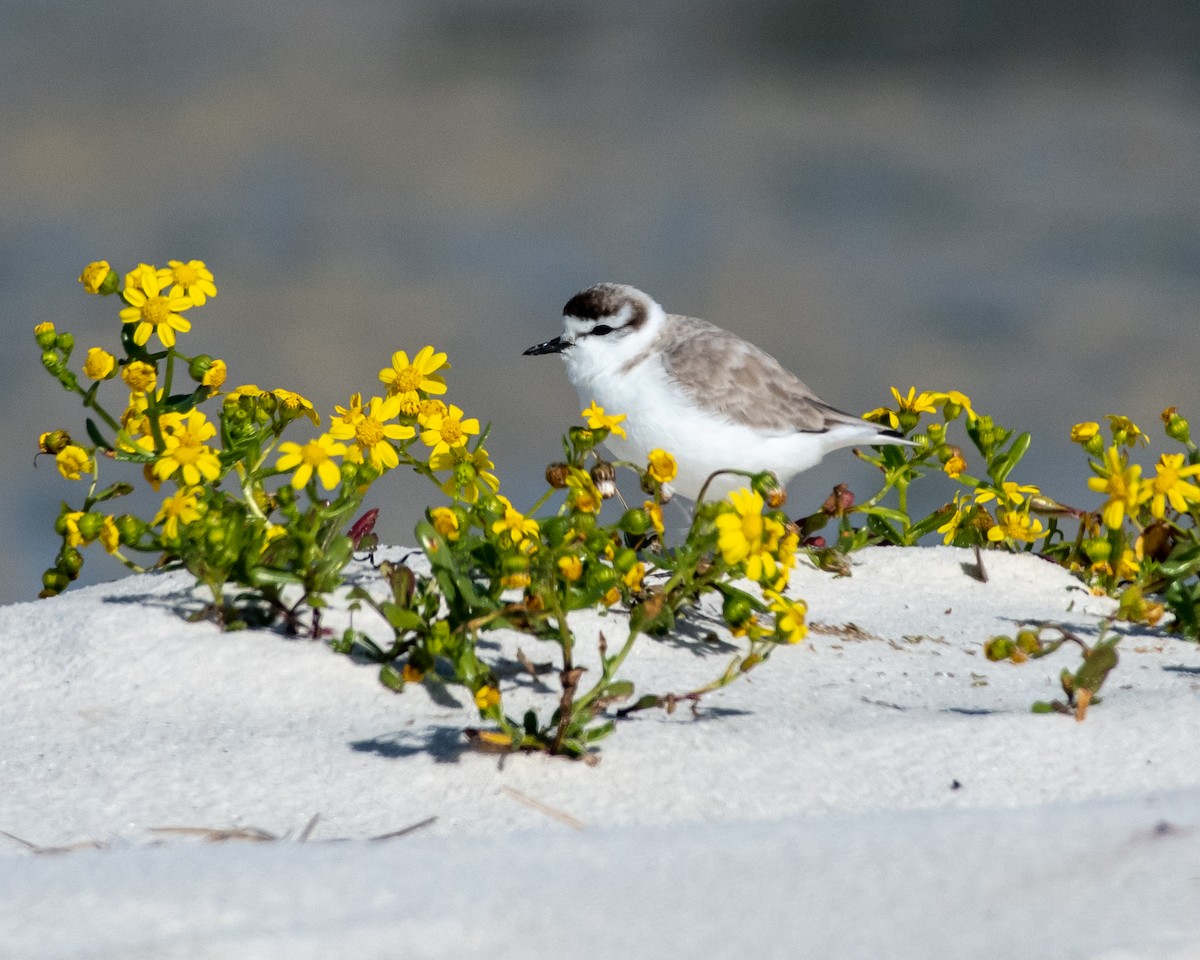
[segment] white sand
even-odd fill
[[[1200,958],[1200,647],[1151,630],[1129,631],[1120,664],[1085,722],[1029,713],[1031,701],[1058,696],[1057,671],[1079,664],[1074,650],[1019,666],[985,661],[981,643],[1024,618],[1058,619],[1090,637],[1112,601],[1092,597],[1063,571],[1030,557],[986,554],[989,583],[969,577],[970,553],[936,548],[863,551],[849,579],[800,570],[793,592],[808,599],[812,622],[861,630],[815,633],[691,712],[646,712],[621,724],[594,766],[535,756],[499,757],[467,751],[460,729],[479,720],[461,688],[436,699],[420,686],[394,697],[377,684],[375,671],[308,641],[182,622],[177,611],[197,606],[185,574],[136,578],[0,609],[4,664],[0,701],[0,830],[45,847],[97,841],[107,848],[38,855],[0,836],[0,956],[18,958],[633,957]],[[640,691],[684,690],[719,673],[728,654],[644,639],[627,666]],[[289,841],[203,843],[154,827],[261,828]],[[622,618],[580,615],[576,626],[586,648],[599,630],[619,641]],[[433,817],[437,821],[396,840],[368,839]],[[553,648],[521,639],[533,661],[551,660]],[[579,821],[582,831],[522,800],[527,797]],[[515,705],[527,698],[515,675],[502,686]],[[297,835],[319,813],[307,843]],[[511,636],[494,652],[512,657]]]

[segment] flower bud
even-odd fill
[[[72,580],[76,579],[83,564],[83,555],[76,549],[65,545],[60,551],[56,559],[57,569],[63,572]]]
[[[107,261],[97,261],[88,264],[83,270],[78,280],[84,287],[86,293],[96,295],[108,295],[116,291],[119,285],[120,278],[116,271],[112,269]]]
[[[71,439],[68,433],[63,430],[56,430],[40,434],[39,440],[39,450],[42,452],[55,455],[67,446],[71,444]]]
[[[847,484],[838,483],[822,506],[822,512],[826,515],[832,517],[843,517],[853,508],[855,501],[854,496]]]
[[[128,545],[135,544],[146,529],[146,523],[135,515],[125,514],[116,518],[115,522],[118,530],[120,543]]]
[[[556,489],[564,489],[567,485],[567,478],[570,474],[570,468],[568,464],[560,462],[556,462],[548,465],[545,472],[545,478],[548,485]]]
[[[916,412],[908,410],[901,410],[898,415],[898,419],[899,423],[898,428],[901,433],[907,434],[913,430],[920,422],[920,414]]]
[[[212,366],[214,361],[212,357],[206,354],[200,354],[191,361],[188,368],[189,376],[198,383],[203,382],[204,377]]]
[[[73,350],[74,344],[74,338],[72,334],[66,332],[56,335],[55,344],[57,348],[65,353],[69,353]]]
[[[591,449],[607,436],[608,431],[604,429],[597,430],[576,426],[569,427],[568,435],[571,443],[581,453]]]
[[[1186,444],[1190,442],[1190,433],[1188,421],[1178,414],[1174,407],[1168,407],[1162,414],[1167,435],[1178,442]]]
[[[1017,648],[1013,638],[1006,635],[1001,635],[993,637],[984,643],[984,653],[988,660],[997,661],[1009,659]]]
[[[636,551],[631,548],[626,547],[621,549],[616,555],[613,562],[614,567],[618,572],[622,574],[626,573],[637,563],[638,559]]]
[[[1083,449],[1090,455],[1098,458],[1102,456],[1104,452],[1104,442],[1103,438],[1100,434],[1096,434],[1084,442]]]
[[[741,594],[729,594],[724,599],[722,607],[722,617],[726,624],[735,628],[742,626],[749,620],[753,613],[753,607],[749,598]]]
[[[57,595],[66,589],[70,582],[69,577],[63,572],[56,568],[49,568],[43,573],[42,580],[44,590],[38,595],[43,598]]]
[[[636,536],[641,536],[647,533],[652,527],[652,522],[646,511],[640,508],[631,508],[625,512],[617,524],[618,528],[624,532]]]
[[[1041,652],[1043,648],[1041,640],[1037,631],[1027,628],[1018,631],[1016,638],[1016,646],[1026,654],[1033,655]]]
[[[41,356],[41,361],[45,369],[56,376],[61,366],[58,353],[53,350],[45,350]]]
[[[83,515],[78,522],[78,529],[81,536],[85,542],[90,542],[96,539],[100,532],[104,519],[104,515],[94,512],[90,512]]]
[[[764,471],[755,475],[751,481],[752,490],[762,496],[765,503],[770,509],[778,509],[786,503],[787,497],[786,491],[780,484],[775,474],[769,471]]]
[[[610,499],[616,495],[617,489],[615,482],[615,468],[611,462],[601,461],[591,468],[590,475],[596,488],[602,499]]]
[[[54,324],[50,322],[44,322],[36,325],[34,329],[35,338],[38,346],[44,351],[52,350],[55,346],[56,340],[56,332]]]
[[[471,461],[462,461],[454,465],[454,479],[457,486],[461,488],[469,488],[478,479],[478,470]]]

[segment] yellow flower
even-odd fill
[[[891,387],[891,391],[898,405],[898,412],[903,413],[907,412],[912,413],[935,412],[936,408],[934,404],[939,395],[929,391],[923,391],[918,394],[915,387],[911,386],[906,396],[902,396],[897,388]]]
[[[1156,475],[1150,484],[1152,492],[1151,503],[1151,513],[1159,519],[1164,519],[1166,506],[1168,502],[1172,509],[1180,513],[1188,512],[1189,504],[1200,502],[1200,486],[1187,482],[1186,478],[1200,476],[1200,464],[1184,466],[1184,454],[1162,454],[1156,468]]]
[[[970,398],[960,391],[952,390],[944,392],[936,392],[930,395],[932,402],[936,405],[943,405],[943,414],[954,413],[953,408],[960,408],[966,412],[969,421],[973,422],[977,417],[972,407]],[[951,415],[946,419],[955,419]]]
[[[955,454],[950,457],[943,466],[943,470],[951,479],[957,479],[966,470],[967,466],[965,460],[961,455]]]
[[[170,297],[188,297],[195,306],[203,306],[207,298],[217,296],[217,289],[213,282],[214,277],[203,261],[191,260],[185,263],[177,260],[169,260],[169,267],[158,271],[159,276],[163,283],[172,283]]]
[[[133,361],[122,368],[121,377],[131,390],[138,393],[145,393],[155,389],[156,383],[156,366],[142,361]]]
[[[180,523],[186,526],[200,519],[201,514],[198,508],[197,490],[182,488],[172,496],[166,498],[154,519],[154,524],[164,523],[164,536],[169,539],[174,539],[178,536]]]
[[[1127,417],[1116,415],[1107,415],[1115,444],[1133,447],[1138,442],[1148,444],[1149,438],[1142,430]]]
[[[557,560],[557,567],[564,579],[571,582],[577,581],[582,576],[583,570],[582,560],[577,556],[573,554],[569,554],[561,557]]]
[[[627,588],[634,591],[639,590],[642,585],[646,570],[645,563],[638,561],[622,576],[622,580]]]
[[[1083,444],[1099,433],[1100,429],[1099,423],[1093,421],[1076,423],[1071,429],[1070,434],[1070,441]]]
[[[105,549],[109,554],[113,554],[117,551],[120,541],[119,531],[114,519],[111,515],[104,517],[98,538]]]
[[[618,424],[627,419],[625,414],[609,415],[593,400],[589,406],[580,413],[587,421],[588,427],[593,430],[602,429],[607,429],[613,434],[622,438],[626,438],[626,430]]]
[[[501,585],[504,589],[515,590],[523,589],[531,584],[531,575],[526,571],[509,573],[501,577]]]
[[[643,504],[643,508],[650,519],[654,530],[659,537],[663,536],[664,532],[664,526],[661,506],[654,501],[646,500]]]
[[[449,542],[455,542],[460,537],[460,527],[458,517],[453,510],[443,507],[431,509],[430,514],[431,522],[435,529]]]
[[[486,685],[479,688],[474,695],[474,699],[478,709],[481,711],[486,711],[493,707],[497,706],[501,701],[501,696],[499,690],[494,686],[490,685]]]
[[[568,503],[571,508],[584,513],[598,514],[602,506],[602,499],[591,478],[587,473],[572,467],[566,479],[568,491]]]
[[[276,464],[276,469],[283,472],[295,469],[291,484],[298,490],[307,484],[315,470],[324,489],[330,490],[337,486],[341,477],[341,471],[332,458],[346,456],[345,444],[338,443],[330,434],[324,434],[302,445],[292,442],[282,442],[279,447],[281,455]]]
[[[214,391],[219,390],[226,380],[227,372],[227,367],[225,362],[220,359],[214,359],[207,370],[203,375],[201,381],[202,385]]]
[[[70,480],[78,480],[83,472],[93,470],[93,460],[83,448],[73,444],[69,444],[56,453],[56,466],[63,477]]]
[[[401,396],[415,398],[419,391],[428,394],[444,394],[447,388],[443,377],[435,373],[440,369],[450,369],[446,353],[436,352],[431,345],[426,345],[415,355],[410,363],[406,352],[398,351],[391,356],[392,366],[379,371],[379,380],[387,386],[389,396]]]
[[[157,272],[140,268],[128,275],[123,296],[130,306],[120,311],[121,320],[127,324],[136,324],[133,335],[134,342],[140,346],[145,345],[152,333],[156,334],[164,347],[174,347],[176,340],[176,332],[185,333],[191,329],[191,322],[179,315],[179,311],[189,309],[194,303],[189,297],[176,295],[166,296],[161,293],[161,282]]]
[[[758,581],[776,576],[776,557],[772,554],[784,531],[781,524],[762,515],[764,503],[761,495],[744,488],[730,493],[728,500],[732,507],[715,518],[718,534],[718,547],[725,562],[731,566],[743,564],[746,577]]]
[[[474,451],[468,451],[464,445],[431,455],[428,466],[434,471],[449,470],[453,471],[448,479],[441,484],[441,489],[448,496],[458,498],[469,503],[477,502],[482,490],[486,488],[494,492],[498,490],[500,483],[498,477],[490,471],[495,467],[485,448],[479,447]]]
[[[878,407],[863,414],[863,419],[883,424],[893,429],[899,428],[900,423],[899,418],[895,412],[888,408],[884,407]]]
[[[790,644],[800,643],[806,636],[809,630],[806,623],[807,605],[802,599],[794,601],[773,590],[766,590],[763,595],[770,601],[770,611],[775,614],[775,635]]]
[[[444,417],[449,409],[442,400],[435,398],[425,398],[415,402],[414,412],[408,415],[416,417],[419,424],[424,427],[430,419]],[[402,397],[402,413],[406,407],[406,402]]]
[[[974,508],[966,499],[960,499],[961,493],[955,492],[952,504],[954,512],[947,521],[937,528],[937,533],[944,533],[944,545],[950,545],[956,537],[963,522]]]
[[[790,579],[791,570],[796,566],[796,554],[799,544],[799,537],[796,532],[785,532],[774,548],[774,554],[779,570],[779,575],[774,584],[776,590],[783,590]]]
[[[332,418],[331,429],[340,424],[343,429],[348,428],[352,430],[364,415],[361,393],[353,393],[350,398],[346,407],[335,406],[336,417]]]
[[[1089,488],[1096,492],[1107,493],[1109,498],[1103,506],[1101,512],[1105,525],[1114,530],[1121,529],[1126,511],[1132,516],[1139,506],[1152,496],[1153,491],[1140,479],[1141,467],[1135,464],[1124,465],[1118,446],[1114,444],[1105,451],[1105,467],[1094,467],[1100,475],[1087,480]]]
[[[431,456],[448,451],[453,448],[465,445],[469,435],[479,434],[479,421],[475,418],[462,420],[463,411],[455,405],[450,405],[445,414],[432,416],[426,420],[420,436],[423,443],[432,447]]]
[[[306,416],[315,426],[319,426],[320,418],[312,403],[297,393],[281,388],[270,391],[285,414],[293,417]]]
[[[989,541],[996,542],[1007,539],[1031,542],[1043,535],[1044,529],[1040,521],[1023,511],[1007,510],[998,511],[997,517],[998,523],[989,529],[987,535]]]
[[[407,683],[419,683],[423,681],[424,673],[412,664],[406,662],[402,670],[402,678]]]
[[[113,373],[116,363],[115,357],[99,347],[92,347],[88,351],[83,368],[83,373],[91,379],[97,381],[106,379]]]
[[[977,490],[975,497],[976,504],[982,504],[998,498],[1005,504],[1020,505],[1025,501],[1024,493],[1034,497],[1040,493],[1039,488],[1034,485],[1021,485],[1011,481],[1005,481],[1002,485],[1002,493],[998,493],[995,489],[983,489]]]
[[[235,402],[243,397],[256,398],[261,398],[268,393],[256,385],[250,384],[246,384],[236,388],[225,395],[224,402],[229,403]]]
[[[614,586],[607,591],[601,599],[602,603],[607,606],[613,606],[621,600],[621,594],[620,589]]]
[[[221,468],[217,453],[203,442],[216,435],[216,428],[200,410],[192,410],[164,434],[165,448],[161,457],[154,465],[154,474],[160,481],[168,479],[178,470],[183,483],[188,486],[198,485],[202,481],[213,482],[220,476]]]
[[[152,265],[144,263],[140,263],[135,269],[127,273],[125,282],[127,287],[142,287],[145,276],[152,275],[157,278],[158,272],[157,268]]]
[[[78,525],[79,521],[84,515],[84,511],[74,511],[63,515],[65,526],[65,540],[68,546],[73,547],[77,547],[84,544],[84,539]]]
[[[505,512],[503,518],[494,522],[492,526],[492,532],[496,534],[507,532],[514,544],[519,544],[523,538],[536,536],[539,531],[539,526],[536,520],[527,518],[505,501]]]
[[[78,280],[84,287],[85,291],[89,294],[99,294],[103,285],[111,272],[111,265],[106,261],[97,261],[88,264],[83,270]]]
[[[353,462],[362,462],[365,457],[376,470],[383,471],[396,467],[399,462],[399,456],[389,440],[406,440],[416,435],[412,426],[386,422],[394,419],[399,414],[400,400],[395,396],[387,398],[373,397],[366,408],[353,406],[356,395],[351,400],[351,407],[345,411],[343,417],[331,425],[330,436],[339,440],[353,440],[355,445],[349,458]]]
[[[655,449],[650,451],[648,458],[649,467],[648,472],[653,479],[660,483],[668,483],[675,479],[677,472],[677,464],[673,456],[667,451],[660,449]]]

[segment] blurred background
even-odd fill
[[[561,307],[573,293],[602,279],[636,284],[673,311],[705,317],[761,344],[833,404],[859,413],[890,401],[888,386],[962,390],[1003,425],[1035,431],[1035,443],[1015,478],[1077,505],[1092,505],[1084,459],[1066,437],[1072,422],[1123,412],[1160,440],[1162,407],[1175,403],[1200,427],[1200,4],[1179,2],[967,0],[668,0],[590,5],[539,0],[292,0],[200,0],[196,2],[19,0],[5,4],[0,41],[0,290],[3,300],[0,602],[33,598],[58,546],[51,529],[61,499],[82,500],[82,489],[33,456],[38,432],[64,426],[82,435],[81,408],[41,368],[31,328],[46,319],[75,334],[80,365],[89,345],[118,349],[117,300],[86,296],[76,279],[87,261],[107,258],[121,273],[142,261],[204,259],[215,273],[220,295],[196,311],[182,349],[226,358],[230,382],[296,389],[326,414],[355,390],[372,391],[392,351],[431,344],[451,354],[450,400],[494,426],[489,445],[512,500],[528,506],[580,405],[558,360],[519,355],[559,331]],[[437,494],[417,477],[393,473],[372,490],[385,542],[411,542],[413,522]],[[869,494],[871,474],[846,451],[791,484],[793,512],[808,513],[840,479]],[[124,568],[91,547],[84,582],[123,576]]]

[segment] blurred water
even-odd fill
[[[668,306],[727,325],[770,350],[834,404],[862,411],[885,402],[889,385],[962,389],[1002,423],[1036,431],[1021,479],[1087,504],[1084,463],[1065,438],[1071,422],[1122,411],[1152,430],[1167,403],[1200,413],[1195,359],[1200,355],[1200,108],[1192,57],[1198,14],[1190,4],[1051,6],[1031,20],[1025,4],[723,3],[587,6],[520,0],[429,3],[203,2],[177,6],[134,0],[98,5],[49,0],[8,4],[0,37],[0,281],[9,346],[0,354],[6,508],[0,516],[0,602],[33,596],[56,547],[50,528],[60,500],[79,492],[31,454],[39,430],[81,424],[77,406],[40,370],[30,328],[47,318],[75,333],[80,347],[117,344],[116,303],[84,296],[75,279],[86,261],[103,257],[123,269],[141,260],[204,258],[217,274],[220,296],[196,312],[185,347],[227,358],[233,381],[290,386],[328,411],[354,390],[369,390],[392,350],[432,343],[452,355],[451,399],[494,425],[490,446],[516,502],[529,500],[578,405],[557,361],[520,358],[521,348],[555,334],[562,303],[599,279],[636,283]],[[412,478],[389,477],[373,493],[386,540],[406,541],[429,492]],[[793,504],[803,511],[843,477],[865,492],[871,476],[845,452],[792,484]],[[93,553],[88,577],[120,576],[122,568]]]

